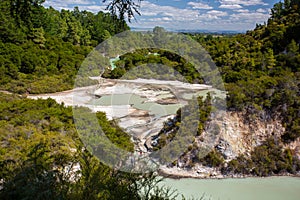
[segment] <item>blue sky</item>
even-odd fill
[[[142,15],[140,16],[136,16],[136,22],[134,19],[130,25],[131,27],[142,28],[152,28],[156,26],[161,26],[169,30],[177,30],[181,29],[192,30],[203,30],[218,31],[222,30],[239,31],[243,32],[254,28],[257,23],[263,23],[270,17],[270,9],[280,0],[147,0],[142,1],[140,10]],[[78,6],[80,10],[86,10],[94,12],[104,11],[105,7],[102,2],[102,0],[47,0],[44,4],[46,7],[51,6],[59,10],[64,9],[68,9],[72,10],[74,6]]]

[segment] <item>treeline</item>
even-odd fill
[[[117,17],[107,13],[100,12],[96,14],[86,11],[79,11],[76,6],[73,11],[66,10],[58,11],[52,8],[44,8],[41,4],[45,1],[27,0],[22,1],[14,0],[4,0],[0,2],[0,19],[1,23],[0,30],[0,81],[1,89],[19,93],[44,93],[60,91],[72,88],[77,71],[84,59],[92,49],[93,47],[115,34],[130,29],[124,20],[119,20]]]
[[[107,72],[104,76],[111,78],[117,79],[122,77],[127,72],[134,69],[136,67],[145,65],[144,70],[148,70],[147,72],[143,71],[136,73],[132,72],[128,75],[127,73],[125,78],[153,78],[161,80],[169,79],[180,80],[191,83],[204,83],[203,79],[195,67],[190,63],[180,56],[174,53],[164,50],[151,48],[149,49],[139,49],[129,53],[119,56],[120,60],[115,62],[116,68],[112,70]],[[183,77],[177,77],[173,74],[168,75],[168,71],[170,74],[172,70],[180,74]],[[154,67],[159,65],[165,66],[171,69],[165,69],[161,67]],[[156,64],[152,66],[151,64]],[[184,78],[186,80],[181,80]]]
[[[0,93],[0,191],[0,199],[69,199],[105,199],[109,200],[114,199],[173,199],[175,194],[165,188],[158,188],[157,184],[160,180],[151,173],[140,175],[117,171],[103,164],[95,157],[90,154],[79,138],[75,127],[72,108],[56,103],[53,99],[41,100],[32,100],[23,98],[19,96]],[[100,121],[105,133],[112,143],[128,151],[133,151],[133,146],[128,135],[112,122],[107,120],[104,113],[97,113],[98,120]],[[88,131],[93,131],[93,127],[86,127]],[[86,108],[78,108],[84,113]]]

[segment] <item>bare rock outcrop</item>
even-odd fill
[[[261,145],[267,139],[271,137],[279,139],[286,129],[283,127],[280,119],[261,120],[260,118],[256,118],[250,121],[246,120],[243,113],[231,112],[226,112],[222,122],[219,122],[220,128],[219,139],[218,143],[216,147],[218,151],[224,155],[227,160],[230,160],[242,154],[248,156],[253,149],[257,146]]]

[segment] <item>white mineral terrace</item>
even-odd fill
[[[49,94],[29,95],[28,98],[36,99],[40,98],[44,99],[51,98],[55,100],[59,103],[63,103],[68,106],[82,106],[90,108],[94,112],[102,111],[106,113],[108,119],[117,119],[119,126],[129,133],[132,137],[138,149],[145,152],[146,150],[144,146],[145,141],[151,136],[157,134],[163,126],[163,122],[169,118],[173,117],[177,110],[184,105],[187,104],[187,100],[192,98],[193,95],[198,94],[205,95],[208,91],[225,97],[225,93],[220,92],[210,86],[202,84],[191,84],[175,81],[148,79],[122,80],[101,79],[101,85],[96,85],[80,88],[76,88],[72,90]],[[91,79],[97,79],[96,77]]]

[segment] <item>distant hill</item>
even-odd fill
[[[222,30],[214,30],[196,29],[167,29],[169,28],[165,29],[172,32],[189,33],[202,33],[209,34],[226,35],[230,35],[242,33],[245,33],[240,31]],[[134,27],[130,27],[132,31],[151,31],[154,29],[152,28],[144,28]]]

